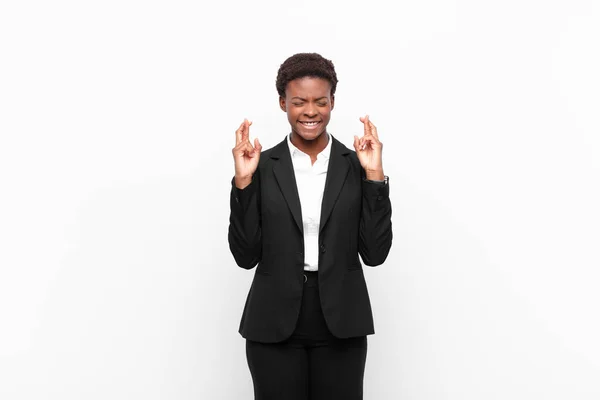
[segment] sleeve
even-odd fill
[[[260,261],[262,248],[261,239],[260,191],[260,179],[258,169],[252,178],[252,182],[245,189],[238,189],[235,185],[234,178],[232,181],[232,186],[230,198],[230,214],[228,236],[229,248],[238,266],[245,269],[251,269]]]
[[[391,216],[392,212],[391,203],[389,196],[389,179],[386,175],[385,181],[370,181],[363,178],[362,185],[362,206],[360,223],[359,242],[359,253],[364,263],[369,266],[377,266],[382,264],[386,259],[390,250],[393,236],[392,231]]]

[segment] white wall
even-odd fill
[[[366,272],[375,314],[376,335],[370,337],[365,384],[366,400],[600,399],[599,245],[600,241],[600,4],[595,0],[482,2],[473,0],[402,2],[249,2],[140,1],[6,1],[0,7],[0,392],[2,400],[251,399],[252,386],[238,324],[253,272],[237,269],[226,243],[234,131],[245,116],[253,120],[252,132],[267,148],[282,140],[288,128],[285,116],[278,108],[274,80],[280,63],[295,52],[316,50],[335,62],[340,81],[330,131],[348,146],[361,127],[358,117],[369,112],[384,143],[384,168],[390,178],[395,238],[391,254],[384,266]]]

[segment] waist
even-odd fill
[[[318,285],[318,271],[303,271],[304,278],[304,282],[305,286],[313,287]]]

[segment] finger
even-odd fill
[[[365,149],[369,148],[370,143],[368,137],[363,137],[361,141],[361,150],[367,150]]]
[[[373,132],[368,134],[362,137],[364,138],[362,139],[375,142],[379,142],[379,140],[375,134],[377,132]]]
[[[367,115],[363,118],[364,130],[364,134],[365,136],[369,134],[370,134],[369,116]]]
[[[358,136],[355,135],[354,138],[354,147],[357,152],[361,150],[359,150],[360,148],[360,141],[358,137]]]
[[[368,135],[370,136],[365,136],[362,141],[363,143],[362,148],[363,150],[367,149],[371,147],[372,136]]]
[[[369,148],[374,149],[381,147],[382,145],[378,138],[377,138],[373,135],[369,135],[364,137],[365,148]]]
[[[247,157],[252,158],[256,156],[258,154],[256,149],[252,145],[249,141],[246,142],[245,154]]]
[[[249,140],[249,130],[250,122],[246,119],[244,119],[244,128],[242,132],[242,140],[247,141],[245,140]]]
[[[243,131],[245,124],[245,119],[240,126],[236,131],[236,147],[243,139]]]
[[[364,151],[367,145],[366,136],[364,136],[360,138],[357,136],[355,136],[354,145],[356,151]]]
[[[376,126],[370,121],[369,122],[371,133],[374,137],[378,139],[378,134]]]
[[[254,142],[254,146],[258,153],[259,151],[259,154],[262,150],[262,145],[260,143],[258,138],[255,138]]]
[[[375,136],[371,135],[366,140],[370,148],[375,149],[381,147],[382,145],[381,143]]]
[[[251,145],[249,141],[243,141],[234,148],[234,153],[239,156],[245,156],[249,154],[254,151],[254,147]]]

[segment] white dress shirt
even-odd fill
[[[297,186],[301,208],[301,213],[303,222],[304,244],[304,270],[309,271],[318,271],[319,249],[319,231],[320,225],[321,209],[330,155],[332,138],[328,133],[328,143],[324,150],[318,154],[314,164],[311,163],[310,156],[304,153],[294,146],[290,139],[291,135],[288,135],[288,145],[290,152]]]

